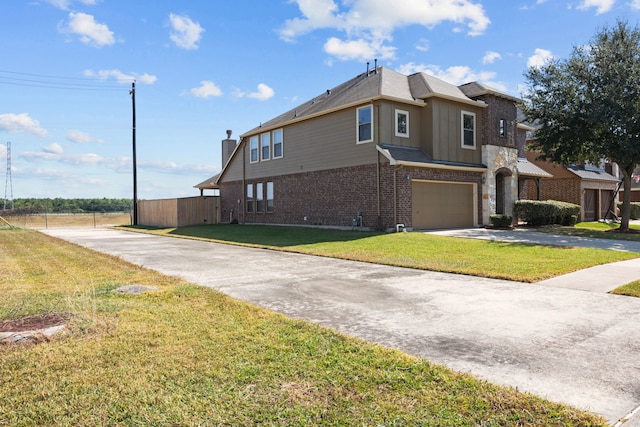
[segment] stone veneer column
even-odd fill
[[[482,222],[486,225],[490,224],[490,215],[496,213],[496,171],[502,168],[508,168],[512,173],[511,177],[505,177],[505,183],[508,183],[509,191],[505,193],[505,214],[512,215],[513,203],[518,199],[517,154],[517,149],[491,145],[483,145],[482,161],[488,168],[485,173],[482,188]]]

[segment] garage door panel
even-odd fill
[[[474,195],[475,185],[468,183],[450,183],[434,182],[412,181],[412,221],[414,229],[455,228],[475,226],[474,205]]]

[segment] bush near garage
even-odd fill
[[[636,220],[640,219],[640,202],[631,202],[630,212],[630,219],[635,220]],[[622,210],[622,202],[618,202],[617,206],[620,211]]]
[[[550,200],[545,201],[519,200],[514,203],[514,216],[520,220],[530,225],[535,226],[558,224],[560,225],[571,226],[575,225],[580,214],[580,206],[575,204],[565,202]]]
[[[492,228],[502,229],[506,229],[511,228],[513,219],[513,217],[509,215],[499,214],[490,214],[490,220]]]

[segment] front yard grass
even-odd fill
[[[604,426],[603,418],[505,387],[500,387],[405,354],[360,341],[303,321],[294,320],[177,279],[29,230],[1,230],[0,235],[0,321],[27,315],[60,312],[72,314],[68,332],[41,343],[0,344],[0,425],[22,426],[133,425],[292,425],[355,426],[367,425],[508,426]],[[159,290],[139,295],[129,295],[112,292],[119,286],[133,284],[158,286]]]
[[[610,292],[613,294],[623,295],[627,296],[640,297],[640,281],[636,281],[620,287]]]
[[[287,227],[256,225],[208,225],[192,227],[159,229],[127,228],[156,234],[201,239],[217,242],[280,250],[381,264],[526,282],[534,282],[596,265],[638,257],[640,254],[604,250],[570,247],[547,246],[456,238],[415,233],[371,233],[297,227]]]
[[[610,222],[581,222],[572,227],[564,226],[555,226],[541,227],[536,230],[539,231],[554,234],[573,236],[592,238],[611,239],[629,241],[640,241],[640,224],[630,224],[630,229],[637,231],[634,233],[621,233],[614,231],[620,227],[620,223]]]

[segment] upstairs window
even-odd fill
[[[508,136],[508,132],[507,121],[504,119],[500,119],[498,123],[498,133],[500,137],[506,137]]]
[[[462,148],[472,149],[476,148],[475,121],[476,117],[475,113],[467,112],[462,110]]]
[[[369,142],[373,141],[373,120],[372,107],[370,104],[369,106],[363,107],[357,109],[357,143],[362,143]]]
[[[281,129],[273,131],[273,158],[279,158],[283,157],[283,131],[284,130]]]
[[[395,110],[395,118],[396,116],[395,125],[395,135],[401,137],[409,137],[409,114],[407,111],[399,110]]]
[[[270,158],[271,147],[270,144],[270,133],[268,132],[260,135],[261,147],[261,161],[269,160]]]
[[[258,162],[259,158],[258,157],[258,136],[254,136],[250,137],[250,163],[253,163]]]

